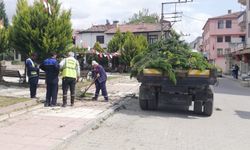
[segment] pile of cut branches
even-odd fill
[[[176,84],[176,70],[186,70],[193,69],[204,70],[212,67],[203,56],[202,54],[196,52],[192,52],[192,51],[188,45],[183,41],[179,40],[180,36],[178,35],[173,31],[171,33],[172,37],[165,40],[163,40],[159,41],[149,46],[148,51],[140,54],[135,57],[134,58],[131,62],[132,69],[131,73],[131,77],[135,77],[141,73],[145,68],[151,68],[158,69],[162,71],[164,75],[168,76],[168,77],[172,82]]]

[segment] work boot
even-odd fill
[[[96,97],[92,97],[93,102],[94,101],[97,101],[97,97],[95,96]]]
[[[75,96],[71,96],[71,106],[74,106],[74,102]]]
[[[63,96],[63,103],[62,107],[66,107],[67,103],[67,96]]]
[[[104,97],[105,101],[108,101],[108,97]]]

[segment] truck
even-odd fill
[[[148,68],[143,70],[143,72],[137,76],[137,80],[141,83],[139,91],[139,103],[142,110],[157,110],[159,101],[163,101],[168,105],[189,106],[193,105],[194,112],[198,114],[202,114],[207,116],[211,116],[213,112],[214,94],[213,95],[212,85],[215,85],[217,81],[216,69],[198,70],[191,69],[189,70],[176,70],[176,84],[171,81],[167,76],[162,74],[161,70]]]

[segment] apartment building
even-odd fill
[[[203,32],[202,36],[203,40],[203,50],[205,55],[206,55],[210,62],[214,63],[217,66],[221,67],[223,71],[223,73],[230,73],[231,67],[234,63],[233,58],[231,54],[233,50],[232,49],[232,44],[231,44],[234,39],[240,39],[241,42],[246,40],[245,39],[245,32],[241,30],[241,28],[238,23],[238,19],[240,15],[244,12],[236,12],[232,13],[232,11],[228,9],[228,13],[224,15],[216,17],[210,18],[209,18],[203,28]]]
[[[243,74],[247,74],[250,70],[250,0],[238,0],[239,3],[246,7],[245,11],[239,16],[238,21],[239,26],[240,26],[242,31],[246,32],[246,40],[241,43],[237,44],[237,40],[234,45],[235,52],[234,50],[233,55],[240,67],[240,73]]]

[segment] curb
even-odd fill
[[[84,127],[78,130],[75,130],[73,131],[68,135],[62,138],[63,142],[55,146],[52,150],[60,150],[65,148],[65,146],[78,136],[86,131],[90,129],[94,130],[99,128],[100,125],[107,119],[111,116],[124,105],[125,101],[127,97],[128,96],[126,96],[122,98],[117,102],[113,104],[112,105],[111,107],[106,110],[105,110],[102,112],[100,114],[95,120],[88,122],[87,123]]]
[[[27,113],[32,111],[43,107],[43,105],[38,103],[39,102],[34,102],[33,100],[31,101],[27,101],[31,103],[29,104],[31,105],[27,105],[27,102],[26,103],[24,102],[25,107],[18,108],[22,110],[14,111],[14,110],[9,112],[5,112],[5,114],[1,115],[0,116],[0,122],[4,121],[8,119],[13,118],[20,115]]]

